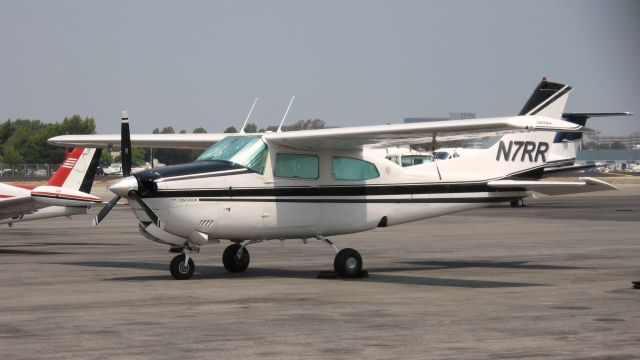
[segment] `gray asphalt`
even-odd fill
[[[640,290],[632,289],[631,280],[640,280],[640,186],[625,186],[621,191],[582,196],[530,199],[524,209],[497,206],[359,234],[331,238],[340,247],[355,247],[362,253],[370,278],[347,280],[316,279],[318,271],[332,269],[333,253],[321,242],[277,241],[250,246],[252,265],[244,275],[226,274],[219,260],[225,244],[205,246],[196,257],[197,272],[190,281],[174,281],[167,272],[171,255],[164,247],[142,238],[128,208],[116,208],[99,228],[91,228],[88,216],[18,224],[0,231],[0,359],[188,359],[265,358],[290,359],[342,358],[469,359],[523,358],[594,359],[640,359]]]

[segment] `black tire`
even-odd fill
[[[178,255],[173,258],[170,264],[170,271],[173,277],[178,280],[185,280],[190,278],[194,272],[195,266],[193,259],[190,257],[188,262],[185,267],[185,257],[184,253],[179,255]]]
[[[345,278],[349,278],[358,277],[361,273],[363,265],[362,259],[358,251],[350,248],[346,248],[339,251],[336,255],[334,261],[334,269],[337,275]]]
[[[242,245],[238,244],[233,244],[224,249],[222,260],[223,260],[223,264],[226,270],[232,273],[237,273],[244,272],[248,268],[250,260],[250,256],[248,250],[244,247],[242,254],[242,259],[238,259],[236,256]]]
[[[517,199],[519,200],[515,200],[511,201],[511,207],[524,207],[524,200],[522,199]]]

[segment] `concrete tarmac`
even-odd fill
[[[221,265],[221,254],[227,243],[206,246],[195,256],[197,271],[190,281],[173,281],[167,269],[172,256],[163,246],[142,238],[129,208],[116,208],[97,229],[90,226],[90,216],[22,223],[0,230],[0,359],[240,359],[261,358],[284,359],[352,358],[359,359],[462,359],[530,358],[539,359],[640,359],[640,290],[632,289],[631,280],[640,280],[640,186],[622,186],[622,191],[563,197],[552,197],[528,200],[526,208],[496,206],[368,232],[331,238],[340,247],[358,248],[371,275],[368,279],[346,280],[316,279],[318,271],[332,269],[333,251],[318,241],[276,241],[249,246],[252,262],[246,274],[228,274]]]

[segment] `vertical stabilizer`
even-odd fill
[[[61,187],[75,190],[79,190],[86,193],[90,193],[95,174],[99,161],[101,153],[101,149],[86,149],[81,147],[77,147],[70,152],[53,176],[48,181],[47,185]]]
[[[527,102],[518,115],[535,115],[548,117],[556,119],[561,119],[568,99],[568,96],[572,89],[572,87],[568,85],[547,81],[545,77],[536,88]]]

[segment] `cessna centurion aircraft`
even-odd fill
[[[15,223],[25,221],[80,214],[85,214],[88,207],[93,204],[100,203],[101,199],[89,194],[91,189],[102,149],[86,149],[78,147],[67,154],[66,159],[45,185],[36,187],[21,185],[13,185],[0,183],[0,224],[7,224],[11,226]]]
[[[121,139],[124,178],[109,188],[116,196],[95,218],[97,226],[121,197],[127,198],[139,223],[140,232],[148,238],[182,252],[171,261],[170,272],[177,279],[187,279],[194,273],[194,263],[190,253],[199,251],[200,245],[225,239],[233,242],[224,251],[222,258],[225,268],[231,272],[244,272],[249,264],[248,245],[271,239],[319,239],[335,250],[334,270],[342,277],[355,277],[362,273],[363,260],[356,250],[348,248],[339,251],[327,236],[359,232],[434,217],[525,197],[533,191],[550,195],[616,189],[611,185],[595,179],[581,178],[579,182],[547,182],[537,180],[546,164],[567,160],[550,150],[557,132],[582,132],[584,127],[560,119],[571,87],[543,80],[526,105],[525,116],[339,128],[255,134],[192,134],[177,136],[130,135],[127,114],[123,112]],[[484,136],[503,135],[489,150],[454,159],[402,167],[372,148],[429,142],[433,139],[450,140]],[[138,146],[198,148],[213,143],[195,162],[147,170],[131,175],[131,143]],[[105,146],[120,142],[115,135],[69,135],[50,139],[51,144]]]

